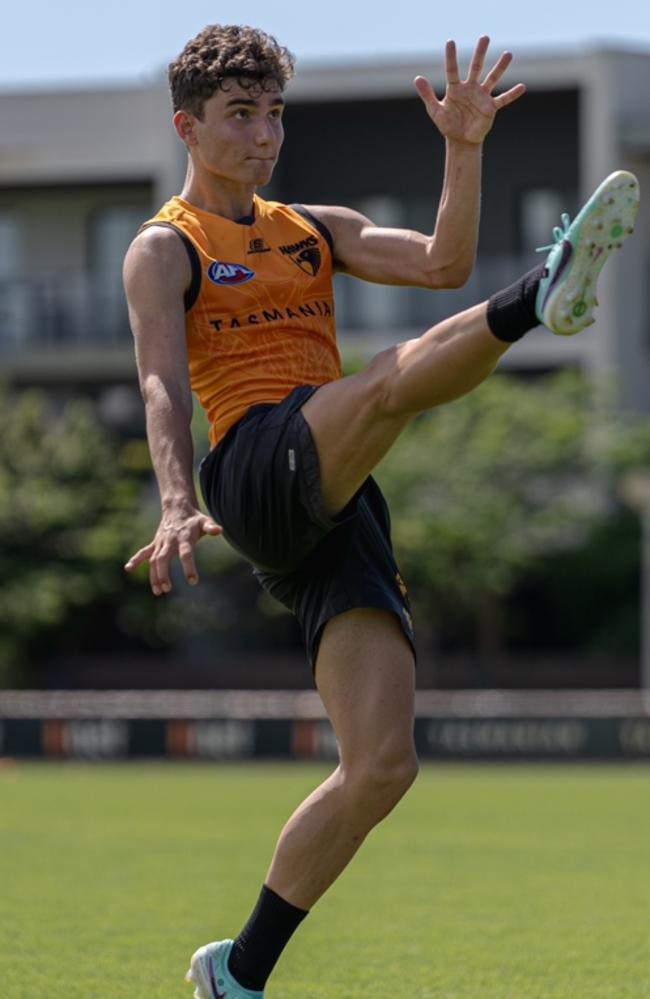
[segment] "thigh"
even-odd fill
[[[302,407],[302,413],[311,433],[319,459],[321,496],[324,508],[331,517],[339,513],[390,448],[410,419],[413,413],[391,413],[384,403],[386,383],[397,364],[397,348],[391,348],[376,356],[365,369],[360,372],[323,385]]]
[[[378,354],[362,372],[323,386],[302,408],[316,445],[321,467],[322,494],[325,507],[331,516],[342,508],[358,486],[387,452],[403,428],[414,414],[457,398],[472,389],[487,377],[509,345],[493,336],[486,322],[486,304],[482,303],[435,326],[419,337],[396,345]]]
[[[310,665],[314,669],[324,628],[331,619],[355,608],[375,608],[390,611],[399,622],[409,644],[414,645],[413,628],[407,591],[396,564],[392,548],[388,507],[376,482],[370,476],[345,510],[345,520],[334,527],[309,554],[296,570],[289,573],[271,573],[255,569],[258,580],[265,589],[294,613],[300,624]]]
[[[358,608],[340,615],[329,621],[324,630],[316,664],[316,683],[338,740],[342,767],[357,765],[366,760],[371,763],[403,758],[413,751],[415,672],[413,651],[395,615],[385,610]]]
[[[280,573],[293,571],[336,523],[327,516],[321,503],[318,458],[310,432],[300,410],[303,403],[316,390],[316,386],[299,386],[279,403],[254,406],[226,435],[201,465],[201,487],[208,509],[223,528],[226,540],[254,565],[266,571]]]

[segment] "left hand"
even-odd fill
[[[447,82],[446,92],[442,101],[438,100],[428,80],[421,76],[415,77],[415,86],[425,105],[429,115],[443,136],[449,140],[475,145],[480,144],[491,129],[497,110],[514,102],[525,92],[525,85],[520,83],[496,97],[492,97],[492,92],[512,60],[512,53],[503,53],[481,84],[480,79],[489,43],[489,36],[481,36],[477,43],[466,80],[460,81],[457,59],[455,41],[447,41],[445,53],[445,66]]]

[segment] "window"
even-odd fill
[[[567,201],[563,193],[556,190],[546,189],[531,189],[522,194],[520,206],[520,238],[522,251],[526,252],[542,246],[546,246],[553,242],[553,227],[560,225],[561,213],[567,210]]]
[[[337,316],[339,328],[348,328],[379,331],[394,328],[403,328],[406,324],[408,293],[404,288],[387,286],[339,277],[335,282],[337,302]],[[403,206],[399,200],[390,196],[376,196],[356,203],[354,207],[378,226],[397,227],[403,225]]]
[[[119,340],[128,335],[128,321],[122,282],[122,271],[124,256],[139,227],[148,216],[148,208],[141,205],[113,205],[98,210],[91,216],[90,249],[90,275],[93,321],[93,331],[96,338],[111,341]]]
[[[20,268],[19,226],[16,212],[12,209],[0,208],[0,280],[16,276]]]
[[[13,208],[0,208],[0,350],[17,346],[26,337],[29,298],[25,284],[19,281],[22,262],[22,251],[20,225],[17,213]]]
[[[94,274],[100,274],[109,282],[121,279],[123,260],[127,249],[142,222],[147,218],[147,209],[139,205],[116,206],[104,207],[93,214],[91,226],[91,268]]]

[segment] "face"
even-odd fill
[[[195,163],[218,180],[247,185],[263,185],[269,182],[284,138],[282,119],[284,104],[280,89],[264,90],[258,86],[244,88],[234,79],[225,82],[225,90],[220,89],[204,103],[204,114],[202,122],[187,112],[179,111],[175,117],[176,128],[190,151]]]

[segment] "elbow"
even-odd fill
[[[475,261],[475,252],[467,248],[456,247],[456,252],[447,254],[441,244],[436,245],[434,236],[429,243],[427,276],[427,286],[433,289],[458,289],[465,285],[472,273]]]
[[[467,282],[472,272],[472,266],[468,266],[466,267],[457,267],[450,272],[447,277],[445,287],[449,289],[458,289],[464,286]]]
[[[431,276],[429,286],[433,289],[441,290],[446,289],[458,289],[464,286],[471,275],[473,268],[472,264],[457,263],[449,266],[437,269]]]

